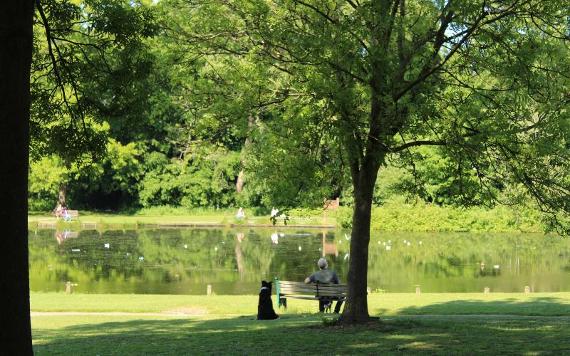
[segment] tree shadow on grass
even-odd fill
[[[251,316],[220,319],[195,318],[167,318],[159,319],[139,318],[101,317],[86,321],[78,317],[76,321],[68,319],[67,326],[51,329],[34,328],[34,350],[37,355],[47,354],[136,355],[146,354],[161,355],[242,354],[390,354],[394,353],[463,354],[491,353],[512,354],[549,352],[553,353],[570,352],[570,320],[562,318],[541,318],[530,320],[496,320],[492,318],[472,319],[430,319],[407,316],[396,316],[365,325],[352,327],[326,326],[321,316],[305,314],[288,314],[277,320],[267,321],[256,321]],[[421,310],[412,310],[421,315]]]
[[[480,315],[501,315],[499,314],[510,315],[539,316],[570,316],[570,304],[562,299],[551,297],[537,297],[523,300],[515,298],[508,298],[500,300],[462,300],[437,303],[419,307],[410,307],[400,310],[399,314],[414,315],[432,314],[443,315],[454,315],[452,314],[465,315],[473,314]],[[383,310],[373,310],[377,313]]]

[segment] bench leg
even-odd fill
[[[322,298],[320,299],[319,300],[319,311],[322,312],[326,312],[330,313],[331,311],[333,302],[336,300],[336,304],[334,309],[334,313],[340,313],[340,310],[344,301],[344,299],[330,298]]]
[[[332,304],[332,300],[331,300],[328,298],[321,298],[323,299],[319,299],[319,312],[330,312]]]
[[[342,305],[344,301],[344,299],[339,299],[341,300],[337,300],[334,311],[334,313],[338,314],[340,311]]]
[[[287,298],[283,297],[279,297],[278,300],[278,306],[281,307],[285,307],[283,308],[287,309]]]

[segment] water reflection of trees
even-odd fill
[[[212,284],[215,293],[257,293],[260,280],[276,277],[291,280],[301,280],[316,269],[316,260],[324,254],[344,282],[348,266],[348,242],[343,232],[313,232],[287,230],[281,231],[259,229],[251,230],[243,228],[236,230],[206,229],[174,229],[123,231],[82,231],[69,238],[57,239],[57,233],[52,230],[30,232],[30,277],[32,290],[64,290],[64,283],[68,280],[79,284],[76,290],[87,292],[205,294],[207,284]],[[536,290],[570,290],[570,241],[528,234],[512,235],[433,234],[395,234],[381,233],[373,237],[370,247],[370,261],[369,284],[372,289],[386,289],[392,291],[413,291],[416,284],[420,284],[423,291],[482,291],[483,286],[489,286],[494,291],[503,290],[508,291],[521,290],[525,284]],[[277,232],[278,240],[271,238]]]
[[[373,289],[384,289],[402,291],[413,291],[415,285],[422,285],[422,291],[482,291],[485,285],[496,291],[521,291],[525,285],[532,285],[532,290],[556,291],[562,289],[570,290],[570,283],[564,271],[570,260],[570,242],[555,236],[544,236],[536,234],[469,234],[465,233],[431,234],[380,233],[375,237],[370,249],[370,262],[369,283]]]
[[[270,244],[256,244],[255,234],[241,242],[237,241],[235,232],[205,229],[195,230],[165,229],[167,230],[110,231],[100,234],[96,231],[82,231],[75,239],[66,239],[59,245],[54,245],[47,231],[40,232],[36,239],[30,239],[30,274],[37,276],[32,282],[32,286],[38,290],[61,290],[57,286],[69,279],[79,284],[78,290],[121,292],[165,293],[204,292],[206,284],[220,284],[214,291],[227,292],[228,282],[241,281],[257,286],[262,271],[268,271],[273,255]],[[52,280],[56,283],[45,283]]]

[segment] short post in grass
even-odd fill
[[[420,285],[416,285],[415,287],[415,291],[416,295],[419,295],[417,296],[421,295],[421,290]]]
[[[213,285],[209,284],[207,286],[207,294],[208,296],[212,295],[212,286]]]
[[[490,292],[490,288],[488,287],[484,287],[484,294],[489,294]]]
[[[531,290],[529,286],[525,286],[524,289],[524,293],[526,294],[530,294],[531,292]]]

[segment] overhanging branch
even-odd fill
[[[412,147],[421,146],[444,146],[448,144],[446,141],[423,140],[418,140],[418,141],[409,142],[394,148],[390,149],[391,154],[392,153],[396,153],[407,149]]]

